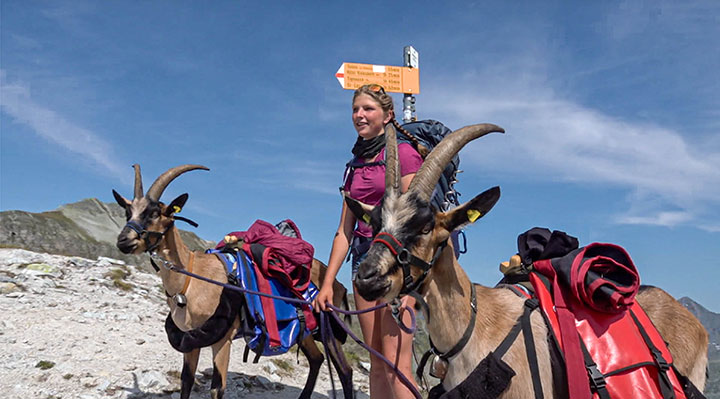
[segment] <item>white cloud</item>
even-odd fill
[[[481,166],[483,173],[493,171],[525,180],[531,178],[536,181],[565,181],[587,186],[603,186],[628,190],[629,211],[615,218],[621,223],[671,226],[685,224],[695,224],[707,230],[714,230],[719,224],[717,210],[720,205],[720,153],[716,147],[700,147],[684,137],[688,132],[654,124],[629,121],[593,110],[560,97],[539,78],[517,81],[509,76],[487,75],[476,77],[481,82],[492,82],[491,87],[473,90],[473,84],[453,87],[443,85],[442,89],[430,89],[424,106],[432,110],[433,116],[456,128],[473,123],[490,122],[503,126],[508,133],[503,137],[486,138],[468,145],[463,152],[463,162]]]
[[[32,98],[30,89],[21,83],[7,83],[5,71],[0,71],[0,108],[17,122],[25,125],[32,129],[37,135],[60,147],[64,150],[78,156],[71,159],[82,160],[98,166],[115,177],[122,178],[126,177],[127,168],[115,160],[113,155],[114,149],[109,143],[91,131],[75,124],[56,112],[39,104]]]

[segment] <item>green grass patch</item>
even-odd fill
[[[292,373],[294,371],[294,367],[289,361],[282,359],[271,359],[272,362],[281,370],[288,373]]]
[[[133,286],[132,284],[128,283],[125,279],[131,275],[131,273],[127,267],[121,267],[117,268],[113,268],[105,273],[104,277],[112,281],[114,286],[122,290],[127,291],[132,290]]]
[[[44,360],[40,361],[35,365],[36,368],[40,368],[42,370],[47,370],[54,367],[55,365],[55,363],[51,361],[47,361]]]

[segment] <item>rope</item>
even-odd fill
[[[406,376],[398,369],[396,365],[379,352],[363,342],[352,331],[336,314],[355,315],[366,313],[390,306],[387,302],[366,309],[353,311],[341,309],[332,304],[326,303],[333,312],[320,312],[320,325],[321,341],[325,349],[334,399],[336,397],[334,380],[330,364],[328,339],[334,336],[328,319],[331,315],[342,329],[363,348],[383,361],[396,373],[401,381],[413,394],[418,399],[422,399],[422,395]],[[302,305],[311,303],[310,301],[287,297],[274,295],[246,289],[230,284],[217,281],[176,267],[173,263],[166,260],[154,252],[149,255],[161,261],[164,267],[172,271],[232,290],[248,294],[268,297]],[[397,319],[400,328],[411,335],[416,329],[415,315],[413,309],[407,306],[405,307],[410,313],[412,321],[410,328],[406,327],[401,320]],[[333,339],[333,349],[338,350],[335,339]]]

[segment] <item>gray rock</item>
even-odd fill
[[[138,375],[136,372],[138,388],[144,391],[151,389],[155,391],[164,389],[166,387],[170,384],[164,374],[156,370],[151,370],[147,371],[143,371]]]
[[[1,283],[0,284],[0,294],[5,295],[3,294],[8,294],[12,292],[18,291],[19,289],[17,285],[11,282],[3,282]]]
[[[371,364],[368,362],[359,362],[360,367],[367,372],[371,372],[370,371]]]

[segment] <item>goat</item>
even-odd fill
[[[158,200],[170,182],[185,172],[197,169],[210,170],[201,165],[183,165],[168,170],[157,178],[144,196],[140,166],[135,164],[134,198],[131,202],[113,190],[113,194],[117,202],[126,212],[127,224],[118,235],[117,246],[123,253],[139,253],[156,251],[162,258],[179,268],[222,283],[228,283],[226,266],[213,254],[190,251],[181,238],[179,231],[174,225],[174,221],[182,218],[175,215],[184,205],[188,198],[188,193],[180,195],[167,206]],[[168,300],[172,321],[182,331],[190,331],[204,327],[213,330],[211,342],[203,342],[202,347],[211,346],[213,351],[213,375],[211,385],[211,398],[222,399],[225,390],[231,344],[240,326],[240,313],[210,327],[206,324],[218,319],[213,317],[219,309],[240,307],[240,303],[226,303],[244,300],[240,296],[233,301],[226,296],[234,291],[161,268],[159,272]],[[299,398],[310,398],[324,357],[310,334],[298,344],[309,362],[309,375]],[[352,369],[348,364],[342,351],[340,341],[328,345],[330,359],[337,369],[346,399],[354,397],[352,385]],[[185,353],[181,377],[181,399],[189,399],[199,358],[200,346]],[[333,304],[347,308],[347,291],[343,285],[335,280]],[[326,265],[314,258],[311,270],[311,280],[318,286],[323,281]],[[180,305],[170,297],[181,292],[187,300]]]
[[[443,386],[448,391],[464,381],[480,362],[503,341],[524,310],[524,300],[508,289],[486,287],[472,283],[454,256],[450,233],[471,223],[488,212],[500,197],[499,187],[492,188],[456,208],[443,213],[430,208],[429,200],[439,176],[450,159],[468,142],[492,132],[505,132],[499,127],[488,123],[462,128],[445,138],[428,156],[405,193],[400,192],[395,132],[389,127],[386,136],[386,193],[381,206],[372,207],[345,196],[348,207],[360,218],[369,218],[376,237],[365,260],[361,262],[355,283],[359,294],[369,300],[383,298],[388,301],[407,293],[419,296],[427,303],[428,332],[436,349],[445,354],[460,342],[466,329],[472,334],[463,349],[448,360]],[[697,319],[666,292],[654,287],[644,287],[636,297],[669,346],[676,368],[700,390],[704,388],[706,378],[708,334]],[[534,398],[534,390],[523,339],[516,339],[502,358],[516,373],[499,398]],[[540,312],[533,312],[531,316],[533,339],[536,349],[544,398],[559,398],[567,395],[560,386],[554,386],[550,350],[547,339],[548,330]],[[470,327],[473,312],[470,305],[473,286],[476,292],[477,310],[475,325]]]

